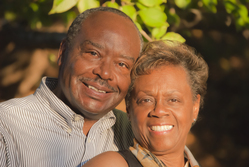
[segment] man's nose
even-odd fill
[[[113,74],[114,72],[113,63],[107,60],[105,60],[101,61],[96,68],[94,68],[93,72],[94,74],[99,76],[101,79],[106,80],[113,80]]]

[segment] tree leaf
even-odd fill
[[[233,2],[231,0],[227,0],[223,2],[224,5],[228,14],[229,12],[231,14],[234,10],[238,9],[237,5]]]
[[[191,3],[191,0],[175,0],[175,3],[179,8],[184,9]]]
[[[136,21],[134,22],[140,32],[142,29],[141,25],[137,22]]]
[[[100,5],[99,1],[95,0],[79,0],[77,4],[78,9],[80,13],[81,13],[88,9],[93,8],[101,6]]]
[[[116,2],[112,2],[109,1],[105,2],[105,5],[108,7],[114,8],[118,9],[119,7],[119,6]]]
[[[153,38],[160,39],[160,37],[161,37],[166,33],[167,29],[169,26],[169,25],[166,21],[165,24],[163,26],[159,27],[153,28],[151,33]]]
[[[121,10],[126,14],[134,21],[136,20],[137,13],[136,12],[136,8],[135,10],[134,6],[130,5],[126,5],[122,6]]]
[[[168,40],[177,41],[183,43],[186,41],[180,34],[173,32],[167,32],[169,33],[165,33],[167,34],[160,39],[164,40]]]
[[[78,1],[79,0],[54,0],[52,9],[50,10],[49,14],[60,13],[64,12],[70,9],[74,6],[75,6]]]
[[[162,4],[162,3],[166,3],[168,1],[164,0],[138,0],[140,3],[146,6],[151,7]]]
[[[144,9],[139,11],[138,13],[141,18],[145,24],[151,27],[159,27],[163,26],[163,25],[166,21],[167,17],[166,14],[157,8],[147,8],[149,9]]]
[[[202,0],[204,5],[212,12],[215,13],[217,12],[216,5],[217,7],[217,0]]]
[[[149,8],[148,7],[138,2],[137,1],[136,6],[141,10]]]

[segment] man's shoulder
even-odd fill
[[[2,111],[6,110],[10,110],[19,108],[19,109],[23,108],[27,108],[28,106],[37,102],[36,97],[35,99],[34,95],[30,95],[25,97],[19,98],[13,98],[6,101],[1,102],[0,105],[0,110]]]

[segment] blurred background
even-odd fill
[[[124,0],[120,1],[90,0],[77,0],[74,2],[70,0],[0,0],[0,101],[5,101],[11,98],[26,96],[34,92],[39,85],[40,81],[43,76],[57,77],[58,72],[58,68],[56,64],[58,49],[61,41],[65,36],[68,28],[74,18],[81,12],[90,7],[103,6],[108,6],[118,8],[128,14],[136,23],[140,29],[145,41],[164,39],[175,39],[183,42],[195,48],[202,55],[209,65],[210,76],[208,82],[208,88],[204,108],[200,111],[199,118],[189,135],[187,144],[194,155],[203,167],[249,167],[249,20],[248,16],[249,0],[156,0]],[[124,103],[122,102],[117,108],[125,111]]]

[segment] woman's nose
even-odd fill
[[[165,116],[169,116],[170,114],[170,109],[167,107],[169,106],[167,106],[161,102],[157,102],[154,107],[154,109],[148,114],[152,117],[155,117],[160,118]]]

